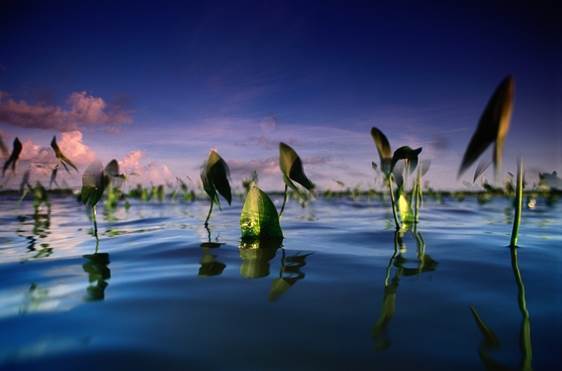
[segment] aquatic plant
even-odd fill
[[[56,179],[58,171],[60,165],[62,165],[67,172],[70,173],[69,167],[77,171],[79,170],[77,168],[70,159],[64,155],[58,145],[56,140],[56,136],[53,136],[52,140],[50,144],[55,154],[56,160],[57,158],[57,163],[53,169],[51,173],[49,188],[54,182],[56,185]]]
[[[391,200],[391,205],[396,229],[400,229],[400,224],[397,214],[397,206],[403,222],[410,222],[412,218],[411,208],[404,192],[405,177],[416,169],[418,162],[418,157],[422,150],[422,148],[413,149],[408,146],[403,146],[392,152],[389,142],[385,135],[377,127],[371,127],[371,135],[375,143],[380,159],[380,168],[384,176],[384,179],[387,185]],[[396,202],[393,187],[393,181],[397,177],[398,195],[398,206]],[[404,161],[404,167],[397,167],[397,163],[402,160]],[[376,168],[376,164],[374,164],[373,168]]]
[[[250,241],[255,240],[278,239],[283,239],[282,231],[279,222],[279,216],[273,203],[267,194],[257,187],[254,182],[248,191],[241,214],[240,221],[242,240]]]
[[[488,102],[481,116],[476,130],[472,137],[464,154],[457,176],[459,178],[480,156],[488,147],[490,144],[495,143],[495,147],[493,157],[496,179],[500,171],[503,152],[503,144],[509,128],[513,106],[514,88],[514,81],[511,76],[507,76],[499,85]],[[478,166],[477,173],[482,171],[482,167]],[[478,175],[475,173],[475,180]]]
[[[229,169],[227,164],[215,150],[211,150],[207,161],[203,164],[201,172],[201,180],[205,191],[209,197],[211,202],[209,211],[206,219],[204,225],[207,226],[212,213],[214,202],[220,207],[219,193],[230,205],[232,200],[231,190],[228,178],[229,176]]]
[[[22,151],[23,147],[18,137],[16,137],[13,142],[13,148],[11,153],[7,160],[5,162],[2,169],[2,176],[4,176],[8,168],[11,168],[12,172],[15,172],[16,166],[16,164]]]
[[[112,160],[105,167],[98,161],[92,162],[84,172],[82,178],[82,187],[80,193],[80,201],[90,209],[94,228],[94,235],[98,240],[98,232],[96,214],[96,205],[102,197],[107,187],[114,181],[114,185],[119,184],[124,177],[122,174],[119,174],[119,167],[116,160]]]
[[[510,246],[513,247],[517,247],[519,233],[519,229],[521,221],[521,217],[523,201],[523,187],[524,169],[522,160],[518,160],[518,165],[516,190],[515,205],[515,212],[511,237]]]
[[[305,274],[300,269],[306,265],[306,258],[313,253],[303,254],[298,253],[291,256],[286,256],[284,248],[282,249],[281,266],[278,278],[273,281],[268,298],[271,303],[279,299],[291,287],[298,281],[304,278]]]
[[[302,161],[296,152],[288,145],[282,142],[279,145],[280,156],[279,154],[279,164],[285,185],[284,190],[284,196],[282,205],[279,214],[280,217],[284,210],[286,204],[288,193],[288,189],[290,188],[301,198],[306,198],[302,191],[296,186],[295,182],[299,184],[309,192],[313,192],[314,185],[307,177],[304,172]]]

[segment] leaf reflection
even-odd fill
[[[269,239],[265,240],[242,241],[239,250],[242,261],[240,268],[240,274],[243,278],[254,279],[268,276],[270,272],[270,261],[275,257],[277,250],[281,247],[282,241],[281,239]]]
[[[87,301],[97,301],[104,300],[105,296],[105,290],[108,285],[107,281],[111,278],[111,272],[108,266],[110,264],[109,253],[101,253],[97,252],[97,245],[95,254],[83,255],[87,262],[82,265],[83,270],[88,274],[89,287],[87,287],[85,299]]]
[[[273,302],[277,300],[293,286],[298,281],[304,278],[305,274],[300,269],[306,265],[306,258],[312,253],[300,255],[300,251],[296,255],[288,256],[285,255],[285,251],[283,248],[282,251],[281,268],[279,274],[279,278],[275,279],[272,284],[269,295],[269,301]]]

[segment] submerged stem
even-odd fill
[[[513,226],[510,245],[512,247],[517,247],[518,237],[521,220],[522,207],[523,199],[523,176],[524,171],[523,168],[523,164],[520,159],[518,164],[517,181],[516,188],[515,209],[515,213],[513,222]]]
[[[518,265],[517,250],[515,246],[511,246],[511,262],[518,290],[518,301],[519,307],[522,317],[520,336],[520,343],[522,354],[521,369],[525,371],[532,370],[532,348],[531,337],[530,316],[527,308],[525,290],[522,277]]]
[[[285,185],[284,192],[284,196],[282,205],[279,214],[279,216],[280,218],[284,210],[286,204],[288,192],[288,187],[286,183]]]
[[[212,213],[214,201],[215,200],[211,199],[211,202],[208,214],[204,223],[204,226],[207,227],[208,227],[208,223]]]
[[[387,182],[389,190],[393,215],[397,231],[400,227],[400,224],[397,217],[395,202],[394,195],[392,188],[392,175],[391,175],[387,177]]]

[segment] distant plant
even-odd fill
[[[229,176],[229,169],[227,164],[215,150],[211,150],[207,161],[203,164],[201,172],[201,180],[205,191],[211,200],[209,212],[204,224],[206,228],[212,213],[214,202],[220,207],[219,193],[230,205],[232,200],[231,190],[228,178]]]
[[[393,182],[396,177],[399,197],[398,205],[401,217],[404,222],[410,222],[412,218],[411,208],[404,191],[405,177],[416,169],[418,162],[418,157],[422,150],[422,148],[413,149],[408,146],[402,146],[392,153],[389,142],[385,135],[378,128],[374,127],[371,130],[371,135],[375,143],[380,159],[380,163],[379,167],[384,176],[385,181],[387,185],[391,200],[391,205],[396,229],[400,229],[400,224],[397,214],[397,208],[393,188]],[[399,160],[404,160],[404,167],[395,168]],[[376,168],[376,164],[374,164],[373,168]]]
[[[246,195],[250,189],[250,188],[253,183],[257,184],[258,182],[258,175],[256,171],[254,170],[249,178],[244,178],[242,181],[242,186],[245,192]]]
[[[70,173],[69,167],[77,171],[78,171],[77,167],[73,164],[71,160],[66,157],[62,152],[56,141],[56,136],[53,136],[51,143],[51,146],[55,154],[56,160],[57,158],[57,163],[51,172],[51,176],[49,186],[50,188],[54,182],[56,185],[56,179],[59,167],[59,166],[63,166],[64,169],[69,173]]]
[[[18,137],[16,137],[13,142],[13,149],[9,157],[8,158],[5,162],[2,169],[2,176],[4,176],[6,171],[10,168],[11,168],[12,172],[15,172],[17,162],[22,151],[23,146]]]
[[[98,232],[96,214],[96,205],[102,197],[107,187],[113,183],[120,183],[124,177],[123,175],[119,173],[119,167],[116,160],[112,160],[104,168],[101,162],[96,161],[89,165],[83,174],[82,179],[82,187],[80,193],[80,199],[83,204],[90,208],[91,212],[94,229],[94,236],[98,239]]]
[[[288,193],[288,188],[291,188],[300,197],[306,199],[306,197],[300,189],[296,186],[294,182],[298,183],[309,192],[313,192],[315,186],[307,177],[304,172],[302,161],[296,152],[288,145],[281,142],[279,146],[280,155],[279,156],[279,164],[285,185],[284,190],[284,196],[282,205],[279,214],[280,217],[284,210],[286,204]]]

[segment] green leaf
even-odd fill
[[[275,207],[268,195],[261,190],[254,184],[250,189],[246,197],[242,211],[240,221],[242,240],[269,239],[282,239],[283,237],[279,222],[279,217]]]
[[[201,178],[203,185],[205,191],[213,202],[219,203],[217,192],[225,198],[229,205],[231,204],[232,198],[230,185],[228,180],[229,174],[229,169],[227,164],[215,150],[211,150],[207,161],[203,165],[201,173]]]
[[[376,127],[372,127],[371,131],[371,135],[375,143],[380,159],[380,167],[384,174],[389,175],[392,170],[391,165],[392,151],[388,140],[384,134]]]
[[[19,138],[16,137],[13,142],[13,148],[12,152],[10,156],[5,162],[3,166],[2,172],[2,176],[4,176],[7,169],[11,167],[12,171],[16,172],[15,171],[16,164],[22,151],[22,144],[19,139]]]
[[[285,183],[296,192],[299,193],[298,189],[293,182],[293,181],[301,185],[309,191],[313,191],[314,185],[307,177],[304,172],[302,161],[296,152],[291,147],[286,144],[281,142],[279,146],[280,153],[279,162],[280,168],[282,172]]]
[[[400,216],[402,222],[407,224],[415,221],[414,215],[412,211],[410,203],[404,191],[400,188],[398,191],[399,194],[398,199],[398,208]]]
[[[457,177],[460,177],[478,158],[488,147],[491,144],[495,142],[495,148],[493,160],[497,174],[500,167],[504,140],[509,128],[513,105],[514,89],[514,81],[511,76],[507,76],[496,89],[480,118],[477,128],[470,141],[461,163]]]
[[[407,170],[411,175],[417,166],[418,161],[418,157],[422,150],[422,148],[413,149],[408,146],[402,146],[395,151],[392,157],[391,165],[391,169],[393,169],[399,160],[405,160],[407,163]]]
[[[84,172],[82,178],[82,186],[80,195],[82,203],[83,203],[89,207],[94,207],[101,198],[105,189],[109,183],[109,177],[104,174],[104,170],[100,161],[96,161],[91,164],[88,167]]]

